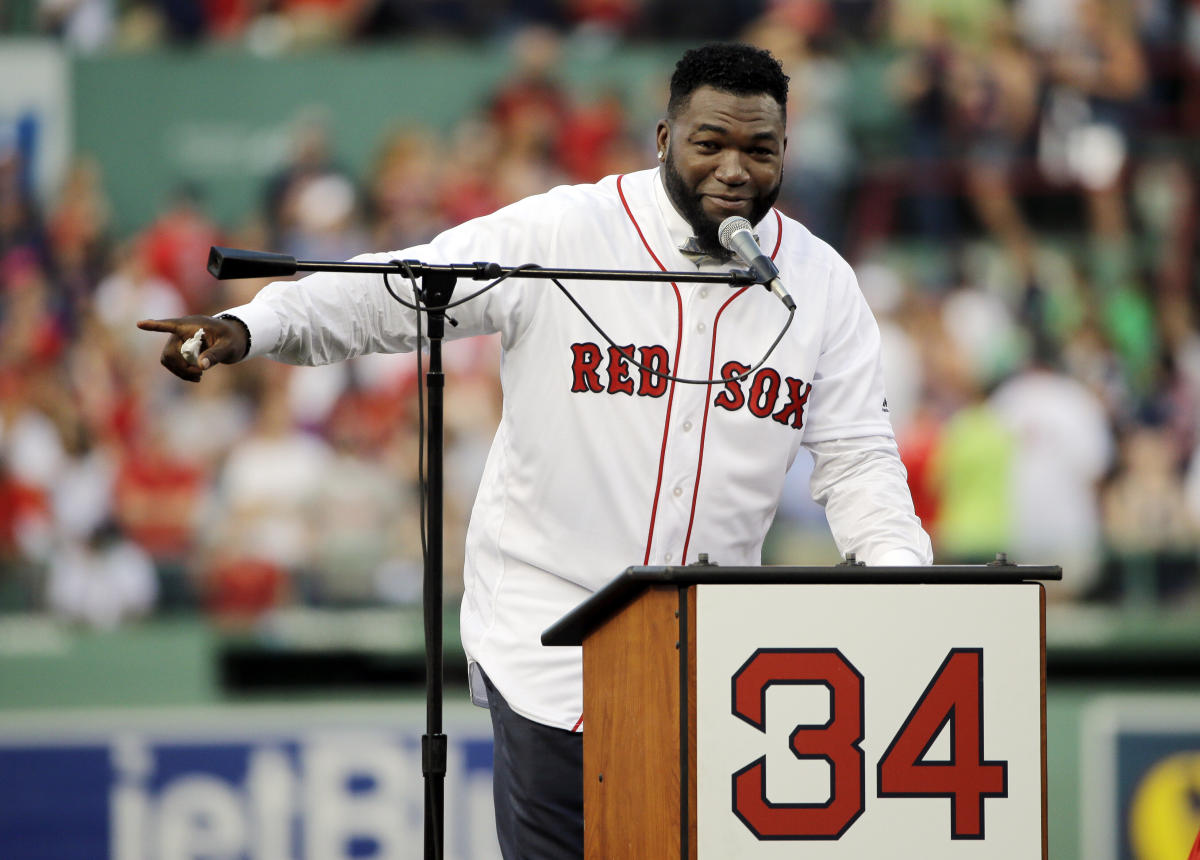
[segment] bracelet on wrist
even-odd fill
[[[240,318],[234,315],[226,313],[216,315],[216,319],[232,321],[239,325],[245,334],[246,345],[245,350],[238,360],[242,360],[250,351],[252,340],[250,331],[246,323]]]

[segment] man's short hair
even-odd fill
[[[768,94],[777,102],[785,114],[789,80],[778,61],[769,52],[745,44],[735,43],[713,43],[686,51],[678,61],[670,82],[670,95],[667,108],[668,116],[674,117],[685,105],[694,91],[705,86],[738,95]]]

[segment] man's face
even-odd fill
[[[765,216],[778,196],[782,175],[782,159],[786,142],[784,112],[769,94],[737,95],[705,86],[697,89],[673,119],[660,121],[657,128],[658,151],[665,152],[663,167],[664,183],[673,204],[694,229],[701,248],[716,256],[726,256],[717,239],[719,224],[733,214],[745,217],[754,225]]]

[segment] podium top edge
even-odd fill
[[[652,586],[671,585],[681,588],[697,585],[844,584],[876,585],[897,584],[915,585],[990,584],[999,585],[1062,579],[1062,568],[1056,565],[997,564],[976,565],[872,566],[843,564],[832,566],[728,566],[695,564],[686,566],[637,566],[628,568],[542,633],[542,645],[581,645],[586,636]]]

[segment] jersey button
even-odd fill
[[[708,292],[709,292],[707,288],[702,288],[699,293],[700,298],[704,299],[708,297]]]
[[[685,432],[690,431],[693,427],[692,421],[688,420],[683,423],[682,427]]]
[[[664,556],[664,560],[669,563],[673,560],[673,556],[672,553],[666,553]]]
[[[673,489],[673,493],[676,497],[680,497],[683,493],[682,487],[677,487]]]
[[[697,331],[699,332],[703,332],[707,329],[705,323],[702,322],[697,324]]]

